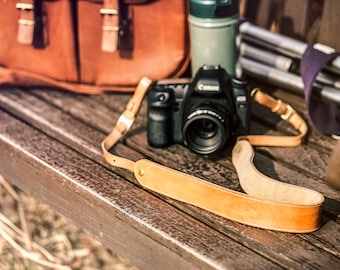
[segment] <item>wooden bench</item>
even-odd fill
[[[322,227],[314,233],[297,235],[253,228],[217,216],[193,206],[178,202],[149,192],[141,188],[130,173],[123,170],[109,168],[102,157],[99,144],[110,130],[130,96],[126,94],[104,94],[96,96],[86,96],[57,90],[8,88],[2,87],[0,93],[0,173],[14,184],[53,208],[117,253],[125,257],[134,264],[145,269],[272,269],[281,268],[302,269],[334,269],[340,262],[339,226],[340,194],[325,184],[325,166],[336,140],[312,130],[305,145],[294,148],[278,148],[258,147],[255,162],[261,171],[281,181],[311,188],[321,192],[326,198],[323,213]],[[146,140],[146,101],[131,131],[117,149],[119,153],[133,160],[145,157],[220,185],[240,191],[238,180],[227,151],[224,158],[213,160],[194,154],[183,146],[177,145],[162,149],[149,147]],[[287,126],[264,108],[253,106],[251,133],[283,133],[287,131]],[[303,99],[283,90],[273,90],[272,94],[289,102],[307,118]]]
[[[256,147],[255,165],[264,173],[280,181],[310,188],[321,192],[325,197],[321,228],[315,232],[307,234],[292,234],[254,228],[220,217],[198,208],[148,191],[140,187],[130,172],[109,167],[101,155],[100,143],[109,132],[124,108],[131,94],[107,93],[95,96],[82,95],[56,90],[0,87],[0,174],[17,186],[47,204],[115,252],[142,269],[336,269],[340,264],[340,236],[339,231],[340,193],[325,184],[325,167],[336,141],[330,137],[319,133],[312,126],[307,115],[304,99],[283,89],[274,88],[268,85],[262,85],[263,89],[289,103],[305,117],[311,129],[305,144],[294,148]],[[173,145],[167,148],[157,149],[148,146],[146,138],[146,102],[145,100],[135,123],[123,142],[116,147],[118,153],[133,160],[147,158],[181,171],[188,173],[234,190],[241,191],[228,149],[214,160],[197,155],[180,145]],[[252,111],[251,134],[291,134],[292,129],[268,110],[254,104]],[[252,82],[255,86],[261,83]]]

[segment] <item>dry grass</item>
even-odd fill
[[[39,203],[34,199],[21,191],[14,188],[0,176],[0,197],[1,201],[0,208],[0,270],[42,270],[49,269],[64,270],[68,269],[91,270],[97,269],[108,270],[136,270],[137,268],[128,264],[125,260],[115,255],[98,242],[57,214],[46,205]]]

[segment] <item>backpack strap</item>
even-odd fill
[[[33,0],[29,0],[25,1],[21,1],[16,4],[16,7],[19,12],[18,27],[17,39],[18,43],[22,44],[31,45],[33,44],[34,26],[35,25],[34,18],[34,9]]]
[[[102,51],[107,52],[113,52],[117,50],[118,46],[119,24],[119,7],[118,0],[104,0],[103,6],[104,7],[100,9],[100,13],[102,16],[102,22],[103,20],[102,29]]]
[[[45,28],[46,26],[44,21],[46,16],[43,5],[43,1],[39,0],[25,0],[17,3],[16,6],[19,12],[18,27],[17,41],[21,44],[31,45],[37,49],[43,49],[47,44],[47,40]]]

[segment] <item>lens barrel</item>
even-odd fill
[[[183,129],[184,142],[187,147],[193,151],[200,154],[211,154],[220,150],[224,146],[225,142],[229,139],[230,131],[227,127],[229,121],[214,110],[207,108],[199,108],[190,113],[186,120]]]

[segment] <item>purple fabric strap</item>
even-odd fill
[[[306,103],[308,110],[309,116],[311,119],[313,124],[320,132],[328,134],[333,134],[340,135],[340,109],[334,104],[323,103],[323,102],[312,99],[313,89],[313,83],[316,77],[319,72],[324,66],[338,55],[337,53],[332,53],[328,54],[321,51],[317,49],[315,49],[313,45],[309,45],[303,55],[301,62],[301,66],[300,70],[304,84],[304,91]]]

